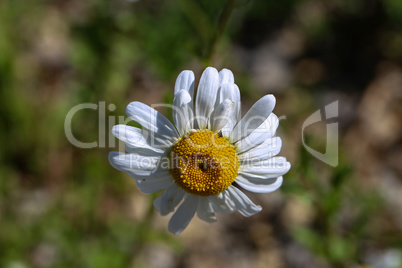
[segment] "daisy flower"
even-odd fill
[[[219,72],[214,68],[208,67],[201,76],[196,96],[194,92],[194,75],[192,71],[182,71],[175,82],[173,106],[173,124],[158,111],[140,102],[131,102],[126,109],[126,114],[143,128],[122,125],[113,126],[112,133],[125,143],[127,153],[111,152],[108,157],[111,165],[117,169],[126,173],[136,180],[138,188],[144,193],[152,193],[163,190],[162,194],[153,203],[162,216],[174,212],[168,224],[168,230],[174,234],[180,234],[188,225],[196,213],[200,219],[209,222],[217,221],[215,213],[232,213],[236,211],[247,217],[254,215],[262,210],[261,206],[255,204],[238,188],[257,193],[268,193],[276,190],[281,186],[284,174],[291,168],[285,157],[277,157],[282,145],[280,137],[274,137],[279,121],[276,115],[272,113],[276,101],[273,95],[267,95],[258,100],[240,120],[240,93],[238,87],[234,82],[234,76],[230,70],[224,69]]]

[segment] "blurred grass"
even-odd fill
[[[107,110],[107,116],[122,116],[126,105],[134,98],[153,87],[158,87],[149,93],[147,101],[152,102],[155,96],[165,102],[172,102],[172,89],[176,75],[184,68],[195,69],[198,73],[206,64],[215,63],[224,67],[226,62],[233,65],[245,101],[253,100],[262,94],[254,90],[246,65],[230,57],[240,45],[251,50],[274,34],[275,30],[292,21],[299,6],[317,1],[235,1],[232,19],[220,27],[223,12],[230,1],[100,1],[17,1],[5,0],[0,3],[0,267],[137,267],[144,264],[135,256],[145,243],[153,244],[162,243],[171,248],[178,258],[184,254],[183,246],[166,232],[152,229],[149,224],[149,218],[141,219],[133,215],[131,200],[135,186],[122,174],[109,166],[107,156],[111,148],[98,148],[82,150],[69,144],[64,134],[64,120],[67,113],[73,106],[81,103],[105,101],[116,106],[115,110]],[[402,244],[396,237],[392,237],[393,227],[383,230],[367,224],[374,215],[381,215],[383,205],[377,193],[366,192],[354,178],[353,166],[344,161],[335,169],[326,170],[301,149],[282,189],[286,196],[299,197],[313,208],[315,217],[310,224],[293,227],[289,232],[292,238],[304,246],[314,255],[333,267],[348,267],[361,263],[365,242],[377,241],[379,248],[394,247],[401,248]],[[324,63],[329,61],[329,68],[339,68],[328,55],[339,37],[336,30],[339,15],[357,19],[365,15],[366,5],[362,2],[338,1],[318,2],[329,6],[330,13],[307,20],[301,25],[304,35],[313,48],[322,46],[322,50],[312,50],[305,53],[321,56]],[[389,41],[378,44],[385,56],[398,62],[402,59],[401,44],[401,4],[396,0],[369,1],[383,9],[380,20],[388,27],[384,30]],[[73,133],[79,141],[98,141],[98,111],[88,110],[78,113],[73,121]],[[308,100],[292,108],[295,113],[283,127],[285,134],[291,136],[292,124],[304,119],[312,110]],[[291,92],[278,94],[284,101],[293,106]],[[318,87],[301,92],[310,96]],[[219,35],[219,27],[227,31]],[[110,133],[105,136],[107,147]],[[381,234],[392,233],[384,238]],[[352,218],[344,221],[345,215]],[[355,65],[367,63],[363,60]],[[112,124],[105,126],[109,131]]]
[[[322,257],[330,263],[332,267],[351,267],[357,262],[365,262],[361,259],[360,244],[362,241],[370,236],[367,223],[372,215],[378,214],[378,209],[382,206],[380,197],[378,193],[373,191],[369,192],[362,192],[359,186],[353,178],[352,167],[346,162],[342,161],[338,167],[332,172],[328,173],[311,158],[308,155],[305,149],[301,148],[300,155],[300,162],[295,165],[290,175],[291,179],[289,183],[288,187],[284,187],[284,191],[291,195],[300,196],[314,208],[315,214],[314,220],[311,226],[296,226],[291,230],[296,240],[305,245],[313,252]],[[312,138],[307,136],[306,144],[312,144],[308,141]],[[345,160],[345,156],[339,158]],[[325,177],[325,173],[330,174]]]

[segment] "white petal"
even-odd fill
[[[233,186],[229,186],[227,189],[231,195],[232,198],[235,204],[237,209],[243,216],[248,217],[254,215],[262,210],[261,206],[257,205],[256,205],[243,193],[240,190]]]
[[[187,112],[189,120],[187,122],[189,130],[194,128],[194,102],[193,104],[194,96],[194,89],[195,77],[193,72],[191,71],[185,70],[180,73],[177,79],[175,84],[174,95],[176,95],[180,90],[184,90],[188,92],[191,97],[191,101],[187,104]]]
[[[267,120],[268,120],[269,124],[269,129],[270,137],[273,137],[275,134],[279,125],[279,118],[273,113],[271,113]]]
[[[169,231],[174,234],[177,235],[181,233],[188,225],[194,216],[198,206],[198,197],[193,195],[186,195],[185,199],[178,209],[172,216],[172,217],[169,222],[168,227]]]
[[[164,216],[174,211],[175,207],[180,203],[184,196],[186,192],[181,188],[174,183],[168,188],[166,188],[162,195],[155,199],[154,203],[154,207],[159,211],[162,216]]]
[[[207,222],[214,222],[217,220],[212,206],[207,197],[197,197],[199,198],[199,202],[197,210],[197,214],[199,218]]]
[[[214,211],[225,214],[229,214],[234,212],[236,209],[235,205],[230,196],[230,193],[226,190],[221,193],[217,195],[211,196],[208,197],[212,206]]]
[[[152,193],[160,190],[167,187],[171,184],[173,180],[168,170],[163,168],[158,165],[160,161],[160,157],[145,157],[140,155],[132,154],[124,154],[117,152],[109,152],[109,161],[113,167],[117,169],[126,173],[136,180],[137,185],[142,192],[147,193]]]
[[[245,152],[260,145],[265,141],[270,138],[270,136],[268,132],[264,131],[260,131],[260,127],[258,129],[249,134],[248,136],[240,140],[235,143],[236,151],[240,154]]]
[[[211,120],[211,129],[216,132],[218,132],[231,120],[229,117],[230,114],[234,104],[231,100],[227,99],[226,99],[219,105],[213,113]]]
[[[272,192],[276,190],[281,186],[283,181],[283,177],[281,176],[277,178],[271,179],[247,179],[241,175],[238,175],[235,181],[240,186],[246,190],[257,193],[267,193]]]
[[[181,136],[188,132],[192,128],[192,124],[190,124],[191,120],[193,116],[192,113],[192,109],[189,109],[189,104],[192,100],[192,99],[189,93],[185,90],[180,90],[175,94],[173,102],[173,119],[176,127],[180,135]]]
[[[232,72],[228,69],[222,69],[219,73],[219,83],[221,87],[224,84],[233,84],[234,82],[234,76]]]
[[[116,152],[109,152],[109,160],[112,165],[117,169],[124,171],[128,170],[134,172],[134,174],[143,175],[149,175],[152,171],[156,169],[159,158],[157,157],[145,157],[133,154],[127,154]]]
[[[125,148],[126,152],[130,154],[134,154],[149,157],[162,157],[167,156],[168,152],[169,151],[164,150],[162,151],[150,150],[145,148],[133,147],[127,144],[125,144]]]
[[[130,126],[122,125],[117,125],[112,128],[112,132],[114,136],[122,141],[135,151],[135,149],[142,149],[152,151],[158,153],[162,153],[169,147],[173,145],[173,139],[164,139],[155,133],[149,132],[145,130]]]
[[[261,125],[268,117],[271,113],[275,105],[276,101],[274,95],[266,95],[256,102],[234,128],[232,134],[232,140],[237,141],[247,136]]]
[[[239,154],[249,150],[261,144],[272,137],[274,135],[279,123],[279,120],[275,114],[271,113],[267,119],[257,128],[253,131],[247,136],[240,140],[235,143],[236,149]]]
[[[180,90],[184,90],[188,92],[192,99],[194,95],[194,83],[195,77],[193,72],[188,70],[185,70],[180,73],[176,80],[174,91],[174,95],[176,95]]]
[[[174,183],[172,177],[170,176],[166,176],[168,177],[161,177],[156,179],[154,178],[149,178],[148,180],[144,179],[140,180],[136,180],[137,187],[139,188],[142,193],[150,194],[169,187]]]
[[[239,174],[247,178],[249,177],[256,178],[275,178],[283,175],[289,171],[291,164],[283,157],[274,157],[264,161],[251,161],[245,164],[241,164],[241,169],[239,170]]]
[[[178,133],[172,123],[164,116],[159,112],[147,105],[140,102],[132,102],[127,106],[126,111],[127,115],[133,120],[141,125],[149,131],[158,133],[160,135],[168,137],[166,138],[173,137],[177,137]]]
[[[240,106],[240,92],[238,86],[235,84],[225,84],[223,85],[222,85],[219,91],[218,98],[218,102],[220,103],[226,99],[229,99],[235,103],[237,113],[239,112]]]
[[[161,165],[159,165],[161,161],[160,157],[146,157],[134,154],[125,154],[117,152],[109,152],[109,161],[112,166],[117,169],[126,173],[134,179],[139,180],[148,179],[154,177],[164,177],[170,174],[168,170]]]
[[[242,162],[246,162],[251,160],[256,161],[260,161],[268,159],[276,155],[280,152],[282,145],[282,141],[280,137],[273,137],[275,138],[270,138],[265,141],[261,144],[243,153],[239,153],[239,161]]]
[[[203,73],[200,80],[197,93],[196,100],[196,118],[200,129],[204,129],[208,127],[209,122],[209,118],[213,110],[216,100],[218,90],[219,86],[219,75],[216,69],[209,66]]]
[[[226,99],[230,99],[233,103],[233,107],[230,112],[228,116],[228,121],[226,125],[222,128],[222,135],[228,139],[234,127],[237,123],[240,109],[240,92],[238,86],[235,84],[224,84],[220,89],[218,95],[217,104],[223,103],[222,102]]]

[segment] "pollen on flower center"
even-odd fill
[[[234,182],[238,172],[239,164],[238,158],[234,146],[229,143],[228,140],[209,130],[198,130],[184,136],[174,145],[170,154],[170,171],[176,183],[189,193],[202,196],[209,196],[217,194],[223,191]]]

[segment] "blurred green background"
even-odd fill
[[[147,0],[130,1],[116,0],[2,0],[0,4],[0,267],[10,268],[41,267],[271,267],[366,267],[391,268],[402,267],[402,68],[402,0],[316,0],[252,1],[244,0],[210,1],[181,0],[175,1]],[[284,142],[282,153],[292,164],[292,169],[285,177],[283,186],[276,193],[255,195],[247,193],[255,203],[263,205],[263,212],[248,219],[238,215],[218,215],[218,222],[211,225],[195,219],[179,237],[167,232],[168,217],[161,217],[149,207],[153,197],[140,193],[131,178],[109,166],[107,158],[109,151],[118,150],[118,144],[109,132],[129,102],[136,100],[149,104],[171,102],[175,78],[184,69],[194,70],[197,80],[207,65],[231,69],[240,88],[245,112],[259,97],[272,92],[277,98],[276,114],[282,118],[278,133]],[[302,145],[302,124],[313,112],[339,100],[339,166],[332,167],[314,158]],[[105,104],[104,108],[80,110],[72,119],[72,131],[78,141],[99,143],[95,148],[83,149],[73,146],[66,138],[64,127],[66,115],[72,108],[81,103]],[[304,141],[313,148],[324,153],[326,132],[325,121],[305,128]],[[106,116],[106,125],[99,124],[99,116]]]

